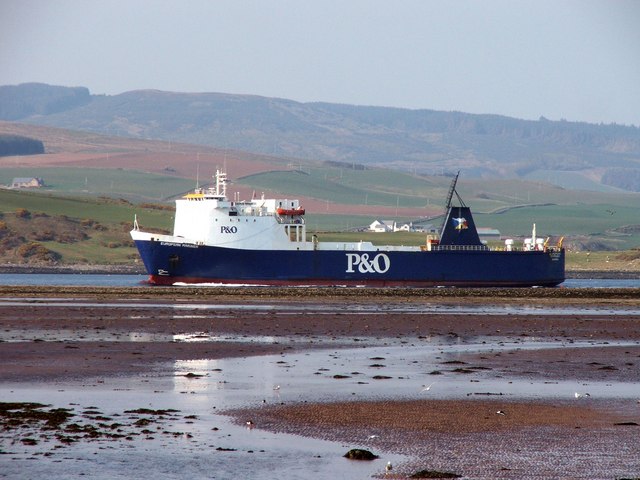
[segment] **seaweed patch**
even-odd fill
[[[79,442],[101,440],[101,441],[132,440],[137,437],[152,439],[151,434],[191,438],[190,434],[186,435],[182,432],[170,431],[163,423],[179,420],[179,410],[169,409],[155,409],[141,408],[112,414],[108,417],[94,407],[83,408],[77,413],[71,408],[54,408],[50,405],[28,402],[0,402],[0,453],[9,453],[7,449],[17,445],[29,447],[50,444],[55,448]],[[158,429],[153,432],[146,427],[153,425]],[[118,422],[113,422],[112,417],[120,417]],[[194,417],[190,415],[191,423]]]

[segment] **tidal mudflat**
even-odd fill
[[[150,289],[46,289],[13,287],[0,292],[0,429],[0,475],[9,478],[77,478],[173,478],[186,475],[196,478],[409,478],[415,474],[483,478],[635,478],[640,476],[640,310],[640,297],[632,290],[570,294],[560,289],[525,289],[512,296],[505,290],[478,290],[471,293],[374,291],[296,291],[291,295],[270,289]],[[342,456],[353,448],[369,450],[379,458],[369,461],[348,460]]]

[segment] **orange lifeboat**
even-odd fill
[[[278,215],[287,216],[285,215],[296,216],[304,215],[305,213],[305,209],[300,207],[293,209],[276,208],[278,209],[276,211]]]

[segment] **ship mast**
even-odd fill
[[[214,194],[218,197],[222,197],[226,198],[227,175],[225,171],[216,170],[216,188]]]
[[[458,193],[457,194],[456,187],[457,181],[460,174],[459,170],[452,181],[447,197],[446,206],[446,212],[451,208],[451,203],[453,195],[455,194],[462,207],[466,207],[466,206]]]
[[[450,209],[453,196],[455,194],[462,207],[466,207],[466,206],[458,193],[457,194],[456,187],[457,181],[460,174],[459,170],[453,179],[448,192],[447,197],[444,214],[443,221],[440,231],[443,232],[448,215]]]

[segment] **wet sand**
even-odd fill
[[[180,360],[209,359],[298,352],[327,347],[390,341],[409,344],[430,337],[448,338],[454,342],[519,343],[531,340],[562,343],[562,349],[526,349],[465,354],[431,372],[434,383],[442,374],[474,377],[475,372],[488,372],[496,378],[554,382],[575,381],[577,386],[591,382],[640,384],[640,315],[622,313],[622,309],[640,307],[638,292],[628,289],[569,292],[559,289],[473,290],[466,294],[452,289],[402,292],[398,290],[358,291],[342,289],[296,290],[291,296],[273,295],[273,290],[155,289],[61,289],[13,287],[0,290],[0,332],[0,382],[29,382],[133,375]],[[640,421],[640,405],[636,399],[600,399],[594,396],[547,401],[504,398],[497,392],[485,392],[479,384],[475,394],[465,398],[375,399],[344,402],[271,405],[227,411],[240,423],[251,417],[259,428],[337,441],[350,445],[408,455],[408,461],[396,466],[385,478],[403,478],[422,469],[455,472],[472,478],[623,478],[607,474],[615,464],[628,478],[640,476],[640,448],[637,441]],[[509,314],[447,314],[430,312],[427,304],[513,305]],[[621,314],[520,314],[518,309],[540,306],[619,307]],[[175,340],[186,335],[219,336],[218,340],[185,343]],[[253,342],[248,339],[269,336],[295,340],[276,343]],[[422,310],[412,313],[394,312],[392,306],[418,305]],[[153,341],[130,342],[131,333],[152,335]],[[221,305],[215,310],[202,309],[202,305]],[[61,341],[46,340],[52,335],[66,338]],[[304,310],[304,305],[314,305],[321,309]],[[246,305],[269,306],[247,310]],[[70,302],[52,307],[51,303]]]

